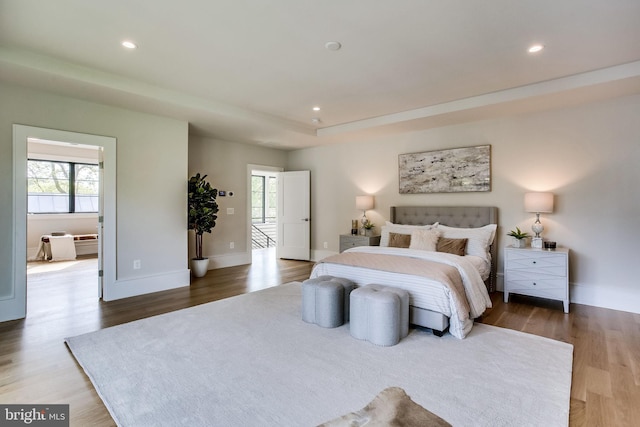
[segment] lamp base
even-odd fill
[[[543,239],[538,237],[535,237],[531,239],[531,246],[532,248],[541,249],[543,246]]]

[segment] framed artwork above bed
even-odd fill
[[[486,192],[491,191],[491,179],[490,172],[491,154],[490,145],[478,146],[404,154],[399,154],[399,194],[436,193],[467,192]]]

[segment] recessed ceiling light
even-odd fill
[[[123,47],[130,49],[136,49],[137,47],[137,45],[131,41],[127,41],[129,40],[125,41],[124,41],[121,43]]]
[[[315,117],[311,119],[312,123],[316,124],[320,124],[321,123],[321,119],[316,117]]]
[[[319,106],[315,106],[311,109],[314,111],[320,111],[321,108]]]
[[[540,44],[536,44],[531,46],[530,46],[528,50],[529,53],[534,53],[539,52],[544,49],[544,46]]]
[[[340,49],[341,49],[341,43],[340,43],[336,41],[330,41],[325,44],[325,48],[331,51],[336,51]]]

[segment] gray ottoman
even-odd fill
[[[349,313],[350,307],[349,296],[354,287],[354,283],[347,279],[324,275],[316,278],[305,280],[302,284],[302,320],[309,323],[314,323],[322,327],[329,328],[337,327],[349,320]]]
[[[408,335],[409,317],[409,293],[404,290],[381,285],[371,284],[354,290],[350,297],[351,312],[350,325],[350,333],[355,338],[368,341],[374,344],[382,346],[391,346],[397,344],[400,340]]]

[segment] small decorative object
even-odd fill
[[[536,236],[532,238],[532,248],[542,249],[542,239],[541,234],[544,228],[540,220],[540,213],[553,213],[554,197],[553,193],[545,192],[531,192],[525,194],[525,209],[527,212],[536,213],[536,220],[532,226],[532,229]]]
[[[216,200],[218,190],[211,187],[210,183],[205,180],[207,175],[202,176],[198,173],[189,179],[188,186],[188,229],[195,231],[195,258],[192,259],[191,266],[194,276],[201,277],[205,275],[208,269],[208,258],[203,257],[203,233],[210,233],[216,224],[217,214],[219,210]]]
[[[507,235],[513,237],[514,239],[514,245],[512,245],[516,248],[524,248],[526,245],[526,239],[530,235],[526,232],[522,232],[517,226],[515,230],[511,230]]]
[[[545,242],[544,243],[544,248],[552,251],[556,249],[556,242],[554,241],[547,241]]]
[[[356,219],[357,220],[352,220],[351,230],[351,234],[353,235],[357,235],[358,233],[358,220]]]
[[[491,191],[490,184],[491,180],[490,171],[491,155],[490,145],[468,147],[399,155],[399,194],[431,193],[474,192],[486,192]]]
[[[374,205],[374,197],[371,195],[366,195],[362,196],[356,196],[356,209],[363,211],[363,215],[361,219],[361,235],[365,235],[365,229],[364,225],[369,222],[366,216],[366,210],[373,209]]]

